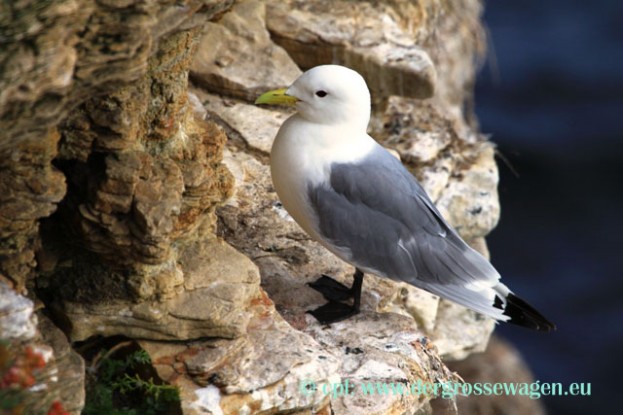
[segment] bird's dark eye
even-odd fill
[[[316,91],[315,95],[319,97],[322,98],[328,95],[327,92],[323,90]]]

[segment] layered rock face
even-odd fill
[[[442,212],[465,239],[486,254],[485,236],[498,222],[497,175],[493,146],[480,136],[470,108],[476,62],[483,46],[479,0],[351,2],[253,0],[158,2],[77,0],[68,2],[21,2],[8,6],[0,28],[7,50],[0,57],[0,282],[19,299],[7,306],[19,314],[26,295],[40,305],[38,331],[12,341],[17,347],[33,341],[49,345],[57,363],[67,361],[68,373],[80,373],[83,364],[55,325],[61,328],[71,344],[99,336],[122,335],[136,340],[149,353],[161,378],[179,387],[184,414],[329,413],[342,414],[431,413],[430,396],[371,396],[324,393],[322,385],[370,382],[437,382],[457,379],[440,359],[457,360],[485,348],[494,323],[472,312],[410,286],[366,276],[361,315],[325,328],[304,312],[324,302],[306,283],[327,272],[349,285],[352,270],[305,235],[280,206],[270,180],[268,164],[272,138],[289,113],[282,109],[257,108],[251,103],[261,91],[289,85],[305,68],[333,62],[353,67],[367,79],[374,101],[370,134],[396,153],[420,180]],[[64,406],[78,414],[83,386],[79,377],[63,395],[50,379],[49,389],[55,398],[77,397]],[[4,338],[15,331],[15,320],[2,320]]]

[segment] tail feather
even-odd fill
[[[506,305],[503,314],[511,318],[507,322],[521,326],[541,331],[551,331],[556,329],[556,326],[535,309],[526,302],[520,298],[509,292],[506,298]]]

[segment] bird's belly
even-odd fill
[[[310,174],[304,161],[301,157],[294,157],[274,158],[280,154],[273,153],[271,163],[271,173],[273,184],[278,196],[284,207],[296,222],[309,234],[316,239],[318,239],[316,228],[317,228],[315,216],[308,199],[308,187],[310,182],[308,178]]]
[[[310,187],[329,185],[332,163],[349,163],[365,157],[378,144],[366,134],[356,134],[338,129],[324,129],[317,126],[310,130],[305,123],[294,116],[285,122],[276,138],[271,151],[271,174],[275,189],[284,207],[292,217],[309,235],[343,260],[351,263],[351,253],[349,247],[338,247],[320,233],[317,213],[310,202],[309,195]],[[335,137],[342,137],[337,141]]]

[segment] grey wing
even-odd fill
[[[420,185],[398,160],[380,147],[364,160],[356,164],[334,164],[331,168],[330,183],[309,188],[309,199],[316,213],[320,234],[331,244],[350,254],[348,261],[363,269],[371,270],[386,277],[407,282],[472,307],[474,299],[460,300],[466,285],[478,289],[495,286],[500,276],[487,260],[467,245],[445,221]]]

